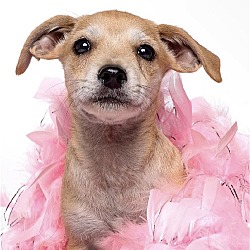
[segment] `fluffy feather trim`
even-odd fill
[[[249,162],[249,136],[241,134],[237,131],[237,123],[232,124],[223,110],[213,108],[202,97],[190,101],[184,90],[179,74],[170,71],[163,80],[161,91],[162,99],[162,106],[158,113],[158,123],[163,132],[181,152],[187,171],[187,179],[178,193],[169,199],[170,194],[166,191],[150,190],[147,212],[147,217],[144,224],[136,225],[131,223],[121,228],[120,233],[112,234],[101,242],[102,249],[113,250],[156,250],[185,249],[189,250],[204,249],[249,249],[250,217],[250,196],[249,183],[250,179]],[[37,145],[29,162],[30,179],[26,185],[19,190],[14,198],[10,201],[6,210],[9,214],[7,231],[1,237],[3,250],[24,249],[64,249],[67,241],[60,213],[60,193],[66,147],[69,136],[71,119],[66,100],[65,87],[57,84],[58,80],[48,79],[42,83],[36,95],[37,98],[44,99],[50,104],[49,110],[52,120],[50,125],[44,126],[37,131],[31,133],[27,136]],[[3,193],[3,204],[6,204],[6,198]]]

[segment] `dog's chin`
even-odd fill
[[[94,102],[86,103],[82,104],[81,109],[81,114],[85,116],[90,122],[94,123],[98,123],[110,125],[117,125],[126,123],[128,120],[135,119],[139,116],[142,111],[141,107],[139,106],[135,106],[128,104],[118,102],[114,101],[101,101],[99,102]]]

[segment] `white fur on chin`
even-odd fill
[[[79,110],[81,114],[83,114],[90,122],[97,123],[103,123],[111,125],[123,124],[124,123],[128,120],[130,120],[137,117],[142,113],[142,109],[140,107],[130,106],[124,106],[120,105],[120,106],[107,105],[106,107],[102,107],[101,108],[99,104],[86,104],[83,106],[78,106],[80,110]]]

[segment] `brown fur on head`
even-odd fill
[[[220,62],[218,57],[195,41],[187,32],[177,27],[165,24],[157,25],[150,21],[128,13],[116,11],[107,11],[76,18],[68,16],[56,16],[44,22],[31,33],[24,45],[16,69],[16,74],[23,74],[28,67],[32,56],[38,59],[59,59],[64,67],[66,85],[71,103],[72,120],[72,133],[67,150],[66,168],[63,181],[62,196],[62,213],[69,241],[68,249],[87,249],[91,247],[97,247],[99,240],[110,232],[118,229],[120,225],[129,220],[139,222],[141,217],[145,215],[148,193],[151,188],[176,188],[183,180],[185,173],[179,152],[162,134],[154,123],[158,105],[158,94],[162,78],[167,71],[171,69],[181,72],[193,72],[203,66],[208,75],[217,82],[221,82],[220,69]]]

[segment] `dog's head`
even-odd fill
[[[76,18],[68,16],[56,16],[44,22],[33,31],[27,39],[22,50],[16,70],[16,74],[23,74],[28,67],[32,56],[38,59],[59,59],[63,65],[67,89],[74,108],[73,112],[85,117],[94,122],[102,122],[112,124],[122,123],[130,118],[134,118],[155,106],[162,77],[170,69],[180,72],[193,72],[199,69],[202,65],[210,77],[217,82],[221,82],[219,58],[198,43],[184,30],[173,26],[163,24],[157,25],[150,21],[125,12],[113,11],[107,11]]]

